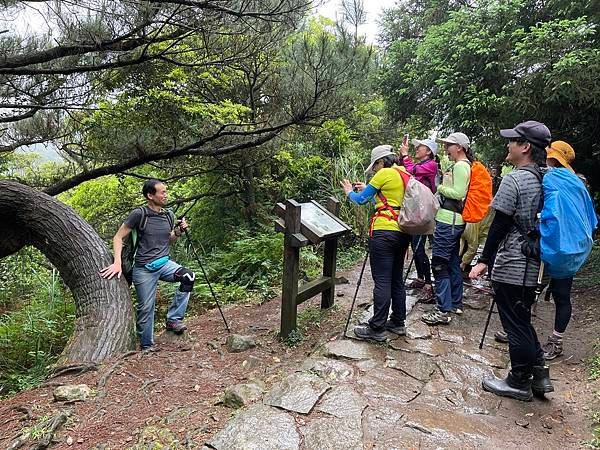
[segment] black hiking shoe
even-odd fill
[[[383,332],[379,331],[380,332],[373,330],[370,326],[358,326],[354,328],[354,333],[359,339],[376,341],[377,342],[386,342],[387,338]]]
[[[551,381],[548,366],[533,366],[533,379],[531,388],[534,394],[543,396],[543,394],[553,392],[554,388]]]
[[[403,325],[399,325],[394,322],[390,320],[388,320],[385,325],[385,329],[390,332],[399,336],[403,336],[406,335],[406,327]]]
[[[502,331],[498,331],[494,334],[494,338],[497,342],[502,343],[508,343],[508,337],[506,332]]]
[[[179,321],[167,321],[166,324],[166,330],[174,333],[179,335],[183,334],[183,332],[187,330],[186,326],[183,322]]]
[[[506,379],[493,378],[483,379],[482,386],[484,390],[499,396],[507,397],[522,401],[531,401],[533,396],[532,387],[532,382],[531,378],[524,380],[519,380],[513,376],[510,371]]]

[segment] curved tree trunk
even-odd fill
[[[33,245],[46,255],[59,272],[72,293],[76,303],[76,321],[74,334],[63,353],[62,362],[98,362],[106,358],[130,350],[134,343],[133,322],[133,309],[128,287],[124,279],[103,280],[98,273],[100,269],[112,263],[112,257],[106,245],[91,226],[81,218],[69,207],[50,196],[18,183],[0,180],[0,258],[15,252],[25,245]]]

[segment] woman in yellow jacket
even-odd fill
[[[374,286],[373,296],[374,300],[374,315],[366,326],[355,327],[354,332],[357,337],[382,342],[386,340],[385,331],[389,331],[398,335],[405,335],[406,301],[406,294],[403,279],[403,267],[405,255],[411,239],[409,235],[401,231],[397,221],[397,216],[404,197],[404,184],[398,170],[404,170],[397,166],[393,147],[389,145],[381,145],[374,148],[371,153],[371,162],[366,171],[375,173],[367,185],[363,183],[351,183],[346,179],[341,182],[344,191],[350,201],[357,204],[364,204],[375,201],[376,211],[371,221],[371,229],[369,243],[370,263]],[[392,313],[388,320],[391,303]]]

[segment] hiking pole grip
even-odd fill
[[[488,314],[486,322],[484,328],[481,340],[479,346],[480,351],[483,347],[484,342],[490,322],[493,310],[495,303],[495,299],[493,296],[490,308]]]
[[[369,250],[367,249],[359,277],[351,306],[347,319],[344,331],[344,337],[347,337],[347,333],[349,325],[355,304],[358,292],[360,287],[364,272],[369,255]]]
[[[223,312],[221,306],[215,293],[209,280],[205,270],[201,262],[201,260],[191,239],[189,233],[187,229],[185,229],[184,232],[188,241],[188,242],[201,269],[210,291],[217,306],[226,328],[227,332],[230,333],[231,331],[228,324]]]

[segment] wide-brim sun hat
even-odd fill
[[[574,170],[571,165],[575,158],[575,153],[573,148],[567,143],[563,141],[554,141],[546,148],[547,158],[551,158],[555,159],[564,167],[568,169],[574,173]]]
[[[371,154],[371,160],[369,165],[365,171],[365,173],[371,172],[372,168],[376,161],[386,156],[391,155],[395,155],[393,151],[393,146],[385,144],[387,145],[380,145],[373,148]]]
[[[431,150],[434,155],[436,155],[438,150],[438,146],[436,142],[434,140],[430,139],[424,139],[422,140],[414,139],[411,141],[414,147],[416,148],[421,145],[423,145],[427,147]]]
[[[465,149],[465,150],[469,150],[470,146],[470,140],[466,134],[459,132],[454,132],[449,135],[445,138],[439,138],[435,140],[439,143],[446,144],[455,144],[459,145]]]

